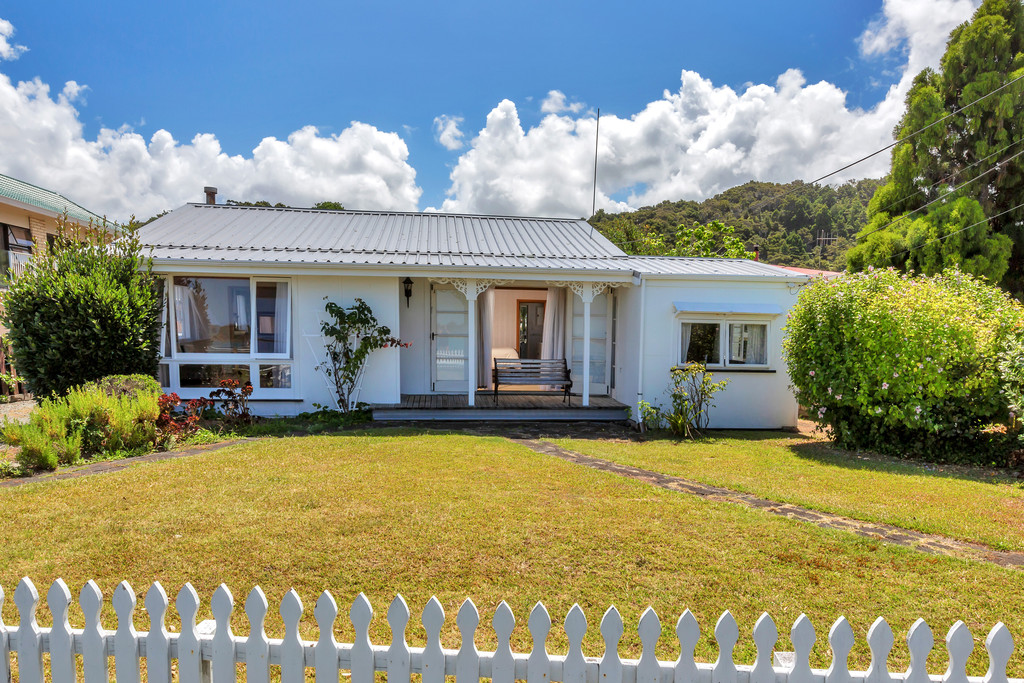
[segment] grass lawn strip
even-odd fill
[[[542,455],[504,439],[448,435],[365,434],[258,440],[186,458],[154,462],[102,476],[41,483],[0,490],[0,581],[10,594],[20,577],[30,575],[42,591],[62,576],[76,594],[86,579],[95,578],[108,599],[119,580],[127,579],[141,597],[155,579],[172,594],[190,580],[205,602],[200,618],[209,618],[209,599],[219,582],[227,582],[237,598],[233,626],[240,635],[249,632],[242,605],[249,590],[259,583],[273,605],[267,631],[280,638],[283,629],[275,606],[293,586],[308,607],[301,629],[305,639],[318,637],[311,608],[322,589],[330,589],[345,613],[358,591],[365,592],[377,611],[370,631],[375,644],[391,640],[384,613],[395,593],[403,593],[414,613],[413,626],[430,595],[437,595],[448,615],[442,642],[452,648],[460,642],[454,617],[463,598],[473,597],[483,617],[477,647],[491,649],[497,644],[487,626],[499,600],[507,599],[518,619],[512,646],[523,652],[532,647],[525,620],[533,603],[543,599],[557,625],[576,601],[591,621],[584,647],[590,656],[604,650],[597,627],[603,610],[615,603],[627,624],[621,656],[639,656],[635,624],[648,603],[661,615],[665,631],[657,652],[664,659],[675,659],[673,624],[684,608],[694,610],[704,634],[695,651],[699,659],[712,662],[718,653],[710,633],[719,614],[729,608],[742,628],[736,661],[751,663],[756,652],[749,632],[761,611],[769,611],[780,627],[779,649],[789,649],[788,628],[802,611],[812,619],[819,637],[811,658],[815,666],[828,666],[827,629],[841,613],[849,618],[859,639],[850,664],[864,670],[871,659],[863,636],[876,616],[885,616],[900,640],[916,617],[927,619],[939,642],[954,620],[964,619],[978,643],[968,665],[972,674],[984,673],[988,662],[980,642],[997,621],[1004,620],[1019,643],[1023,635],[1018,598],[1024,590],[1024,574],[985,564],[920,553],[742,508],[684,496]],[[554,628],[548,651],[565,652],[565,634]],[[907,666],[906,649],[897,645],[889,662],[894,669]],[[1010,662],[1011,676],[1024,674],[1024,657],[1018,648]],[[929,662],[932,673],[943,672],[947,659],[938,650]],[[17,623],[14,605],[6,600],[2,613],[6,623]],[[414,625],[409,634],[411,644],[424,645],[425,633]],[[337,638],[351,641],[351,626],[341,620]],[[116,618],[107,602],[103,624],[112,628]],[[73,607],[71,624],[82,627],[82,613]],[[136,628],[149,628],[140,609]],[[40,622],[48,626],[49,614],[41,605]],[[178,627],[173,609],[167,621]]]
[[[791,519],[814,524],[820,527],[849,532],[924,552],[941,554],[985,561],[1009,568],[1024,568],[1024,553],[993,550],[983,545],[969,543],[941,536],[925,534],[889,525],[867,522],[828,513],[819,512],[795,505],[777,502],[724,488],[707,485],[649,470],[619,464],[571,451],[546,441],[523,439],[515,440],[539,453],[547,454],[571,462],[675,491],[695,495],[708,500],[741,505]]]
[[[814,510],[984,545],[998,551],[1024,552],[1024,482],[1006,477],[1006,473],[978,468],[936,466],[834,449],[826,442],[775,432],[719,432],[710,440],[698,443],[656,438],[644,441],[569,439],[552,439],[556,445],[589,456]]]

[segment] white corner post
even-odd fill
[[[590,404],[590,388],[591,338],[591,305],[596,295],[593,283],[582,283],[580,294],[583,305],[583,361],[582,372],[583,378],[582,405],[587,408]]]
[[[468,406],[473,407],[475,403],[475,397],[477,385],[477,336],[476,303],[479,292],[476,279],[467,279],[464,291],[467,301],[468,347],[467,352]]]

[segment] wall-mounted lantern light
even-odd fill
[[[410,302],[412,294],[413,282],[411,278],[406,277],[402,283],[404,287],[404,295],[407,301],[407,308],[410,307]]]

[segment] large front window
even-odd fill
[[[251,348],[251,296],[249,279],[212,277],[174,277],[175,351],[183,354],[206,353],[249,353]]]
[[[172,390],[204,395],[224,379],[235,379],[241,383],[252,382],[257,394],[272,390],[292,390],[291,347],[291,290],[289,281],[281,279],[208,276],[175,276],[170,278],[164,316],[165,332],[162,338],[162,384]]]

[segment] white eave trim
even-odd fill
[[[775,304],[756,304],[676,301],[673,305],[678,313],[690,313],[732,315],[760,315],[777,316],[782,315],[784,311],[782,307]]]
[[[455,275],[459,277],[491,279],[495,278],[544,281],[557,280],[616,282],[639,284],[636,273],[629,269],[559,269],[508,267],[455,266],[384,264],[359,264],[280,262],[227,259],[218,260],[196,259],[169,259],[153,258],[153,272],[168,274],[188,273],[233,273],[242,269],[247,273],[302,275],[314,271],[318,274],[372,276],[390,277],[412,275],[423,277],[448,277]]]

